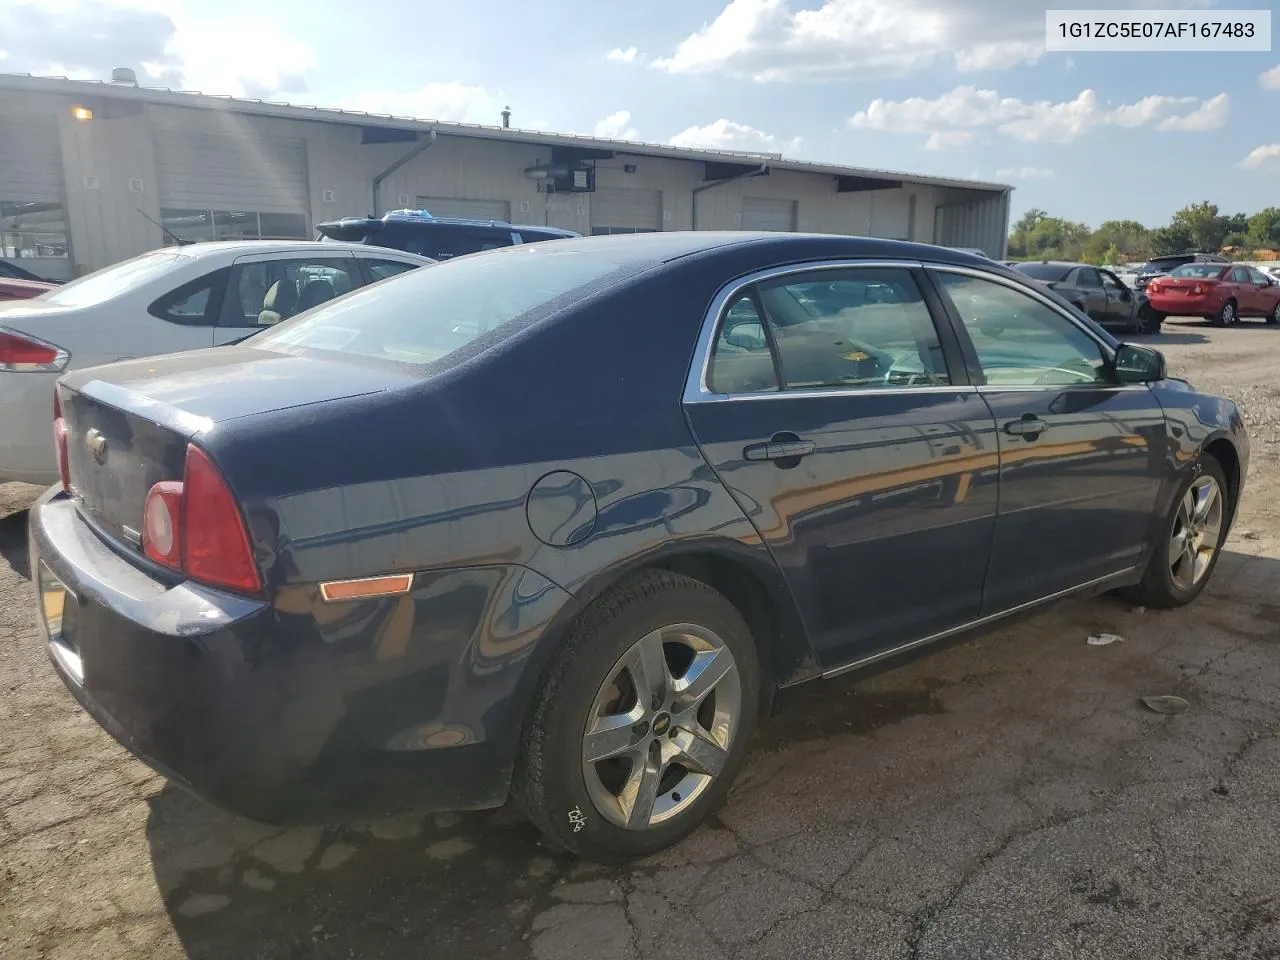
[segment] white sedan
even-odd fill
[[[0,304],[0,479],[49,485],[60,479],[51,435],[55,381],[66,371],[124,360],[228,344],[351,290],[434,261],[405,252],[357,244],[304,241],[239,241],[201,243],[161,249],[115,264],[32,299]]]

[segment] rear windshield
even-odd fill
[[[579,299],[651,267],[652,261],[577,250],[557,251],[553,244],[519,246],[423,267],[360,290],[291,319],[244,341],[247,345],[269,349],[313,349],[416,365],[452,365],[514,334],[523,327]]]
[[[1205,280],[1216,276],[1222,272],[1222,263],[1186,263],[1168,275],[1172,277],[1195,277],[1201,280]]]
[[[132,258],[94,272],[61,286],[39,298],[41,303],[64,307],[81,307],[99,304],[128,291],[134,287],[168,270],[183,255],[164,251],[156,251]]]
[[[1020,272],[1034,279],[1045,281],[1062,281],[1073,268],[1069,265],[1038,263],[1017,263],[1014,268]]]

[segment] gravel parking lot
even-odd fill
[[[1111,597],[1071,603],[893,670],[808,687],[782,698],[726,808],[684,845],[628,870],[611,870],[556,858],[539,846],[534,831],[508,810],[284,831],[228,817],[184,795],[131,758],[79,710],[53,674],[37,635],[25,547],[25,510],[35,490],[0,486],[0,956],[13,960],[147,958],[631,958],[1049,958],[1280,957],[1280,582],[1280,331],[1254,323],[1226,330],[1175,319],[1154,342],[1167,352],[1173,373],[1242,402],[1254,441],[1253,464],[1242,512],[1208,593],[1184,612],[1146,613]],[[1173,717],[1147,711],[1140,696],[1176,693],[1191,702],[1190,711]],[[1092,648],[1085,637],[1102,629],[1124,635],[1122,643]]]

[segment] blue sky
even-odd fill
[[[1105,219],[1133,218],[1155,226],[1184,204],[1207,199],[1231,213],[1280,203],[1280,53],[1044,53],[1044,9],[1071,5],[1034,0],[654,0],[630,4],[609,0],[452,0],[364,0],[357,4],[327,0],[199,0],[9,0],[0,11],[0,69],[104,79],[113,65],[134,65],[144,83],[436,118],[495,123],[504,104],[513,110],[513,125],[667,143],[779,151],[798,158],[1014,183],[1015,216],[1033,206],[1094,225]],[[1090,0],[1085,8],[1214,7],[1212,0]],[[1257,0],[1230,0],[1229,8],[1268,7]]]

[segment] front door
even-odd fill
[[[1128,328],[1135,318],[1135,312],[1133,304],[1133,294],[1114,273],[1104,270],[1099,270],[1108,303],[1107,314],[1108,322]]]
[[[970,621],[977,616],[996,512],[997,452],[992,416],[968,379],[952,330],[937,327],[922,288],[923,276],[906,268],[850,267],[826,270],[809,267],[777,275],[741,290],[727,303],[712,345],[703,383],[686,395],[688,418],[705,457],[764,539],[795,595],[824,668],[839,666]]]
[[[1147,385],[1119,385],[1105,345],[1061,310],[1013,285],[939,268],[933,275],[967,337],[961,342],[984,382],[979,389],[994,417],[1000,449],[1000,507],[983,607],[984,615],[996,613],[1135,567],[1142,559],[1155,501],[1166,470],[1166,427],[1162,409]]]

